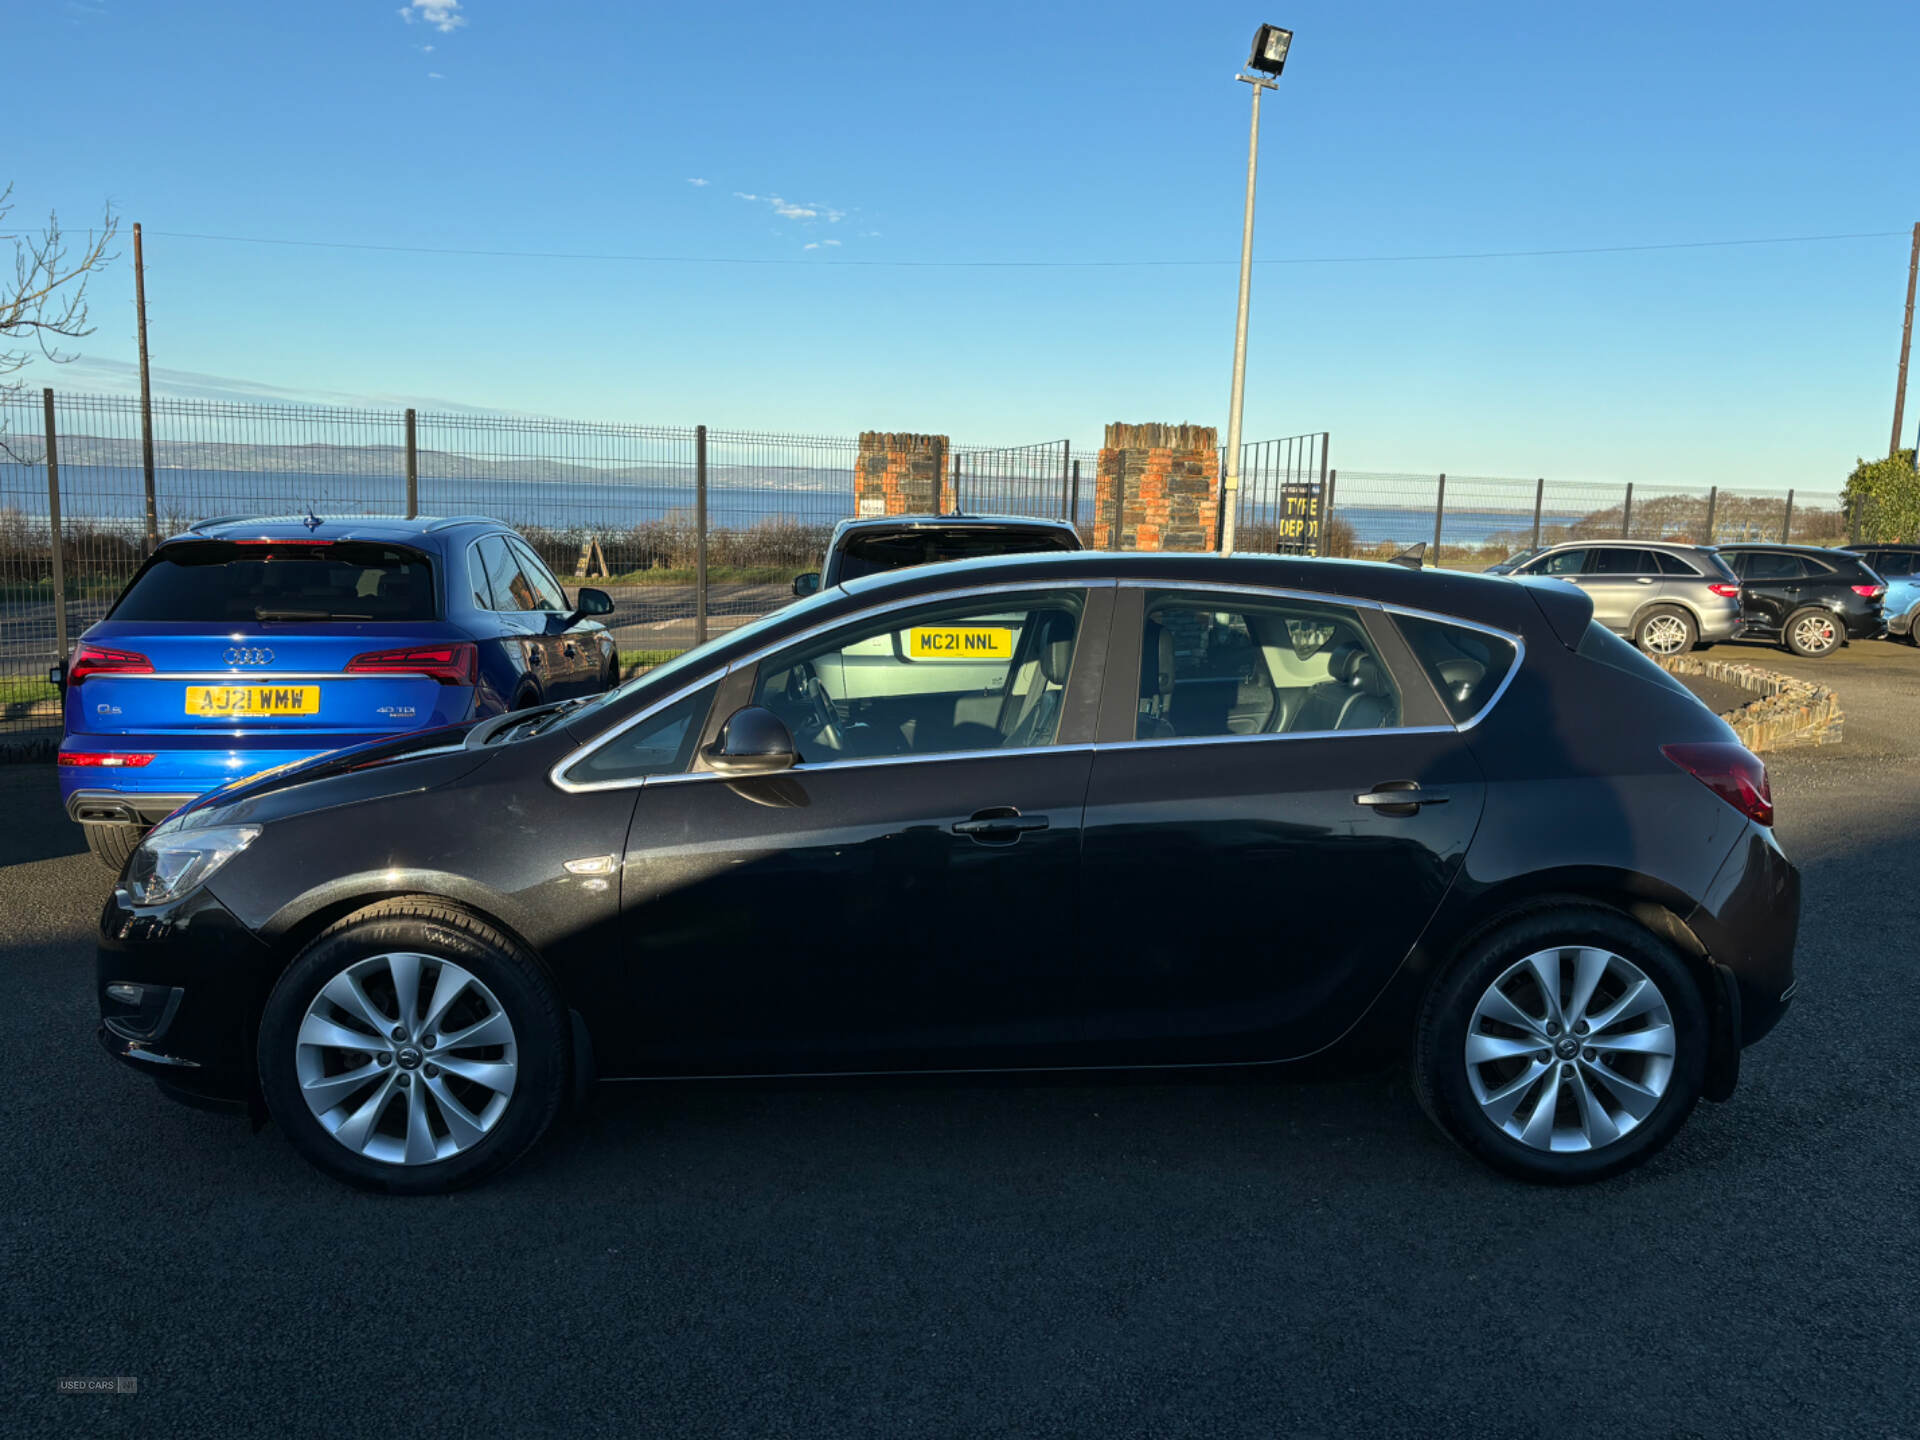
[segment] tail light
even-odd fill
[[[152,661],[144,654],[107,648],[83,643],[75,651],[67,673],[68,685],[77,684],[91,674],[154,674]]]
[[[1851,587],[1855,593],[1869,600],[1882,598],[1886,592],[1886,587],[1882,585],[1868,585],[1856,584]]]
[[[58,765],[101,768],[141,768],[151,763],[156,757],[151,753],[98,753],[65,752],[58,754]]]
[[[1769,826],[1773,824],[1774,812],[1765,764],[1737,741],[1663,745],[1662,753],[1670,761],[1690,774],[1721,798],[1759,824]]]
[[[1711,593],[1722,598],[1737,599],[1740,595],[1740,587],[1737,583],[1719,582],[1713,582],[1707,587]]]
[[[470,642],[455,642],[446,644],[400,648],[367,653],[354,657],[345,668],[348,673],[377,674],[419,674],[429,676],[443,684],[472,685],[477,683],[479,666],[477,645]]]

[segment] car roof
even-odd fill
[[[1873,551],[1884,551],[1900,553],[1920,553],[1920,543],[1906,542],[1856,542],[1836,548],[1852,553],[1859,553]]]
[[[1857,559],[1858,555],[1847,548],[1807,545],[1788,542],[1731,542],[1715,547],[1722,551],[1761,552],[1776,552],[1810,556],[1818,558],[1841,554]]]
[[[977,529],[1020,530],[1050,533],[1068,532],[1077,535],[1074,526],[1066,520],[1046,517],[970,514],[911,514],[843,519],[837,523],[833,536],[835,544],[847,535],[872,531],[909,531],[921,529]]]
[[[1236,586],[1302,591],[1452,615],[1512,631],[1539,620],[1539,609],[1529,595],[1539,593],[1549,606],[1565,596],[1584,609],[1591,601],[1581,591],[1557,582],[1483,575],[1467,571],[1417,570],[1388,562],[1245,553],[1080,551],[1020,553],[900,568],[842,582],[832,589],[864,602],[963,588],[963,581],[987,587],[1028,582],[1078,584],[1102,577],[1169,588]]]
[[[202,522],[169,539],[168,543],[186,540],[293,539],[327,541],[399,542],[417,544],[429,533],[479,531],[508,528],[492,518],[477,516],[446,518],[363,515],[328,518],[311,513],[303,516],[228,516]]]
[[[1595,539],[1562,541],[1541,547],[1542,551],[1573,547],[1590,548],[1653,548],[1673,550],[1709,550],[1715,547],[1695,542],[1646,539],[1599,538]]]

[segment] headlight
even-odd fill
[[[224,825],[152,831],[136,849],[127,869],[126,886],[135,904],[150,905],[174,900],[203,883],[225,863],[250,845],[262,831],[260,825]]]

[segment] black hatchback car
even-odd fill
[[[1638,1163],[1673,1137],[1698,1099],[1731,1094],[1742,1050],[1773,1028],[1790,999],[1800,882],[1773,838],[1765,769],[1708,709],[1591,616],[1591,600],[1571,587],[1335,560],[1081,553],[933,565],[849,582],[732,633],[612,692],[323,758],[218,791],[160,825],[135,853],[102,916],[98,974],[106,1049],[180,1098],[252,1105],[325,1172],[365,1188],[425,1193],[476,1180],[525,1153],[590,1077],[725,1077],[1137,1067],[1264,1067],[1328,1054],[1405,1055],[1426,1110],[1465,1150],[1514,1175],[1555,1182],[1599,1178]]]
[[[1741,580],[1742,620],[1739,637],[1774,640],[1800,656],[1812,658],[1830,654],[1852,639],[1874,638],[1884,633],[1883,607],[1887,584],[1859,556],[1843,550],[1781,544],[1732,544],[1717,546],[1719,554]]]

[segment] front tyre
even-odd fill
[[[279,980],[265,1007],[257,1046],[261,1081],[268,1108],[302,1155],[319,1169],[357,1188],[400,1194],[438,1193],[476,1182],[515,1161],[543,1136],[561,1105],[569,1069],[569,1025],[563,1005],[540,963],[505,936],[464,910],[427,900],[394,900],[359,911],[334,924],[305,948]]]
[[[1818,607],[1807,607],[1793,613],[1787,620],[1783,633],[1786,646],[1792,653],[1807,658],[1821,658],[1839,648],[1845,639],[1839,623],[1831,612]]]
[[[1527,914],[1478,941],[1441,976],[1424,1002],[1415,1041],[1415,1088],[1430,1116],[1457,1144],[1495,1168],[1532,1182],[1576,1183],[1603,1179],[1638,1165],[1672,1140],[1702,1095],[1710,1022],[1699,987],[1684,963],[1670,948],[1623,915],[1601,907],[1569,902]]]

